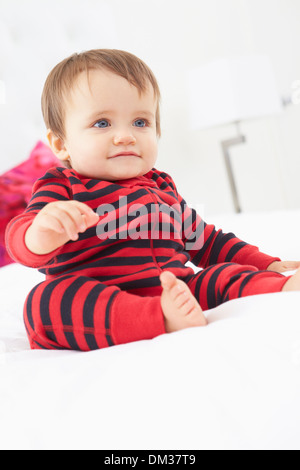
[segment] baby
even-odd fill
[[[46,280],[38,285],[29,294],[24,305],[24,317],[31,348],[89,350],[146,339],[185,328],[207,325],[207,320],[203,312],[228,300],[249,295],[300,289],[300,270],[293,276],[285,277],[282,272],[299,268],[299,262],[285,262],[260,252],[258,248],[241,241],[232,233],[226,234],[205,222],[181,197],[171,176],[155,168],[158,150],[158,140],[161,134],[159,105],[160,93],[156,79],[147,65],[137,57],[125,51],[102,49],[75,54],[58,64],[49,74],[43,90],[42,107],[49,143],[54,153],[63,163],[62,167],[52,168],[35,183],[31,200],[25,212],[11,221],[7,228],[6,237],[8,252],[18,262],[38,269],[46,275]],[[185,264],[189,261],[203,269],[197,273]]]

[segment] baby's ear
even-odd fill
[[[53,152],[59,160],[64,161],[70,160],[70,156],[65,146],[63,139],[55,135],[51,129],[47,129],[47,138],[50,146]]]

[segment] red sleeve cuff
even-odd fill
[[[272,263],[276,261],[281,261],[280,258],[270,256],[259,251],[259,249],[251,245],[247,245],[237,253],[232,261],[239,264],[246,265],[251,265],[256,267],[260,270],[266,270],[270,265]]]
[[[27,230],[32,223],[34,218],[35,217],[31,216],[24,219],[24,217],[20,218],[13,219],[8,225],[6,229],[6,233],[5,237],[6,245],[7,250],[11,258],[15,261],[26,266],[34,268],[40,268],[46,265],[60,252],[61,248],[59,248],[51,253],[44,255],[38,255],[31,252],[27,247],[25,241],[25,235]]]

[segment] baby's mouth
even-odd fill
[[[139,157],[141,156],[134,152],[121,152],[119,153],[114,155],[110,157],[109,158],[109,159],[121,157]]]

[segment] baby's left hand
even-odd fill
[[[267,270],[274,271],[280,273],[297,270],[299,267],[300,269],[300,262],[298,261],[284,261],[278,262],[280,261],[276,261],[270,264]]]

